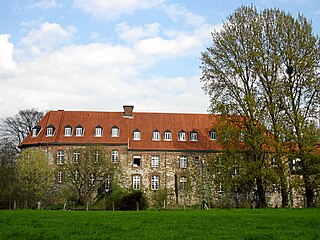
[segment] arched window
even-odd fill
[[[141,131],[138,129],[137,129],[133,131],[133,140],[141,140]]]
[[[217,134],[216,130],[212,129],[214,130],[212,130],[209,132],[209,136],[211,140],[217,140]]]
[[[160,131],[158,130],[154,130],[152,133],[152,140],[155,141],[160,141]]]
[[[164,140],[167,141],[172,141],[172,134],[170,130],[166,130],[164,133]]]
[[[99,125],[98,124],[95,128],[95,131],[94,136],[97,137],[102,137],[103,132],[103,128]]]
[[[186,141],[186,132],[183,130],[181,130],[178,134],[178,140],[181,141]]]
[[[120,130],[117,126],[113,126],[111,129],[111,137],[119,137],[120,133]]]
[[[198,135],[197,131],[193,130],[190,132],[190,141],[198,141]]]

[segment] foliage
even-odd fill
[[[236,209],[220,210],[216,209],[205,211],[196,210],[150,211],[132,211],[128,212],[110,211],[33,211],[29,210],[9,211],[2,211],[0,217],[0,222],[5,223],[0,225],[1,239],[8,239],[120,239],[239,239],[319,239],[320,235],[320,209]]]

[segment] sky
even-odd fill
[[[212,43],[211,32],[219,29],[228,16],[240,6],[254,4],[259,10],[275,7],[290,13],[295,17],[299,12],[312,22],[314,34],[320,35],[320,0],[252,0],[248,1],[232,0],[115,0],[0,0],[0,118],[12,116],[20,110],[34,108],[43,111],[53,110],[122,111],[122,105],[134,105],[134,111],[145,112],[173,112],[206,113],[209,107],[209,99],[202,89],[200,64],[200,55]]]

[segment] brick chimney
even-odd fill
[[[132,105],[124,105],[123,107],[124,111],[123,116],[129,118],[133,118],[133,110],[134,106]]]

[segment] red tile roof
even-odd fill
[[[128,145],[129,150],[139,150],[184,151],[190,150],[193,151],[216,151],[221,150],[221,146],[218,141],[210,140],[209,133],[215,126],[218,115],[202,114],[166,113],[154,113],[134,112],[132,118],[128,117],[124,117],[123,112],[102,112],[80,111],[64,111],[60,110],[48,112],[40,121],[38,125],[41,126],[41,130],[36,137],[32,137],[31,132],[27,137],[18,147],[22,149],[29,146],[57,144],[96,144],[119,145]],[[84,137],[75,136],[75,127],[81,125],[84,129]],[[116,125],[120,130],[120,137],[111,137],[111,128]],[[155,130],[160,131],[161,137],[161,141],[152,141],[152,132]],[[178,141],[178,131],[185,130],[187,137],[187,141]],[[52,124],[55,128],[54,136],[50,137],[46,135],[46,128]],[[141,140],[133,140],[133,131],[137,129],[141,130]],[[95,137],[94,133],[97,126],[103,127],[103,133],[102,137]],[[164,133],[166,130],[170,130],[172,134],[172,141],[164,141]],[[198,132],[198,141],[190,141],[190,132],[194,130]],[[64,136],[64,127],[68,126],[72,126],[72,136]]]

